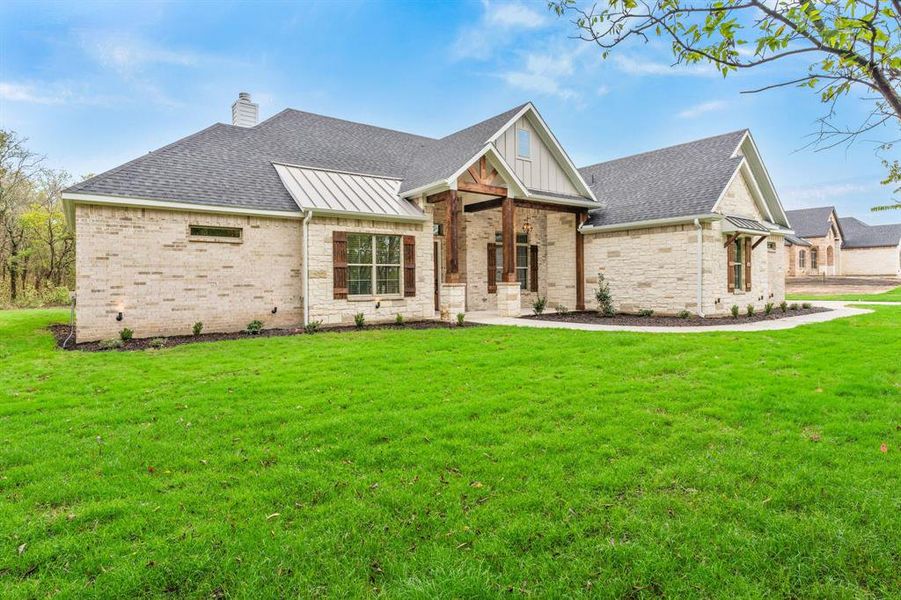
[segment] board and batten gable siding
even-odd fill
[[[497,149],[507,163],[528,188],[561,194],[580,195],[552,152],[538,134],[528,117],[523,116],[500,135],[496,141]],[[517,157],[516,148],[518,129],[523,129],[529,132],[531,143],[531,160],[525,160]]]

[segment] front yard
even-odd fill
[[[66,320],[65,310],[0,313],[0,597],[82,596],[297,597],[383,594],[393,597],[553,596],[652,597],[743,596],[886,597],[901,589],[901,307],[876,307],[873,314],[777,332],[680,334],[604,333],[488,327],[462,329],[325,334],[207,343],[145,352],[87,353],[58,351],[45,326]]]

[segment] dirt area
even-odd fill
[[[547,313],[539,316],[531,315],[520,317],[524,319],[560,322],[605,325],[662,327],[715,326],[726,324],[736,324],[775,320],[783,318],[822,312],[827,312],[832,309],[820,307],[803,308],[801,303],[789,303],[789,308],[784,314],[778,306],[773,308],[773,312],[766,316],[761,310],[749,317],[743,310],[736,319],[732,317],[703,318],[693,315],[683,318],[672,316],[643,316],[619,314],[613,317],[602,317],[597,311],[585,311],[562,313]]]
[[[206,333],[195,336],[190,335],[152,338],[136,338],[122,343],[117,347],[107,347],[102,341],[78,343],[73,337],[66,346],[64,350],[95,351],[128,351],[166,348],[185,344],[262,337],[276,337],[298,335],[313,335],[317,333],[340,332],[350,332],[387,329],[391,330],[454,329],[459,327],[455,321],[451,323],[437,320],[424,320],[420,321],[408,321],[401,325],[390,323],[367,325],[360,330],[353,325],[321,327],[317,332],[308,334],[301,328],[273,329],[265,329],[256,334],[250,334],[245,331],[228,333]],[[70,327],[66,324],[55,324],[48,327],[53,334],[58,347],[62,348],[70,332]],[[478,323],[466,322],[461,326],[467,328],[484,326]]]
[[[886,276],[850,276],[846,277],[799,277],[786,279],[786,293],[793,294],[799,293],[817,295],[824,295],[854,293],[875,294],[885,292],[901,285],[901,278]]]

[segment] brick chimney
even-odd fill
[[[240,92],[238,99],[232,104],[232,125],[242,127],[254,127],[258,122],[258,118],[259,108],[257,104],[251,102],[251,96],[249,92]]]

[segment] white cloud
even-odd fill
[[[81,41],[82,48],[93,58],[102,65],[110,67],[123,74],[131,74],[146,65],[159,65],[193,67],[197,66],[205,60],[204,56],[188,51],[169,49],[154,45],[133,36],[119,35],[105,36],[101,34],[83,35]]]
[[[680,65],[668,64],[621,54],[613,54],[612,58],[615,65],[619,70],[630,75],[641,76],[655,75],[668,76],[696,76],[709,77],[719,75],[713,68],[706,64]]]
[[[515,27],[532,29],[543,26],[547,21],[545,14],[537,11],[527,6],[520,4],[492,4],[485,1],[485,19],[487,23],[507,28]]]
[[[20,84],[8,82],[0,82],[0,98],[9,101],[36,104],[59,104],[64,103],[69,94],[65,93],[48,93],[47,90],[39,91],[36,86],[27,84]]]
[[[46,105],[77,104],[88,105],[109,105],[121,101],[121,99],[90,93],[85,86],[64,81],[60,82],[34,82],[24,83],[20,82],[0,81],[0,99],[12,102]]]
[[[605,96],[611,92],[610,87],[605,84],[601,84],[596,90],[596,95],[599,97]]]
[[[813,207],[820,206],[835,199],[850,195],[871,192],[878,190],[880,186],[873,184],[841,183],[828,183],[819,185],[788,187],[781,193],[784,197],[792,202],[793,207]]]
[[[529,53],[525,55],[525,63],[522,69],[501,73],[501,78],[509,85],[526,91],[555,96],[565,100],[579,99],[580,95],[573,89],[567,86],[566,82],[575,72],[574,62],[584,52],[587,47],[583,45],[570,52],[561,51],[550,53]]]
[[[695,118],[708,113],[724,109],[728,106],[727,102],[719,100],[712,101],[704,102],[689,107],[678,113],[678,117],[686,119]]]
[[[475,59],[488,60],[496,48],[514,41],[516,32],[524,30],[534,30],[548,24],[545,14],[525,4],[508,2],[500,3],[483,0],[483,12],[476,24],[462,26],[452,46],[452,57],[457,60],[466,59]]]

